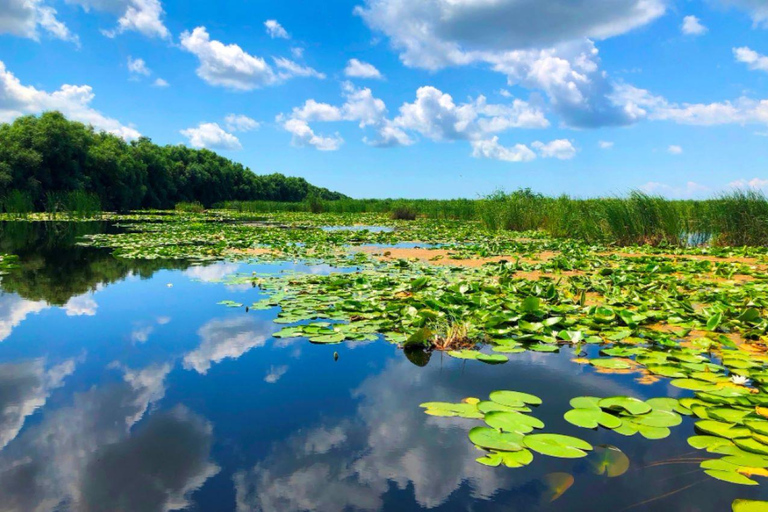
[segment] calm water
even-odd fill
[[[80,235],[108,228],[102,225],[52,226],[3,225],[0,249],[20,255],[21,267],[3,279],[0,300],[0,511],[159,511],[185,509],[200,511],[406,511],[410,510],[491,511],[564,510],[572,511],[633,510],[728,511],[733,498],[767,499],[768,492],[712,480],[693,464],[648,465],[670,458],[701,456],[684,442],[694,429],[688,418],[667,440],[653,441],[576,428],[561,419],[571,397],[581,395],[687,396],[685,392],[660,383],[645,387],[635,383],[632,376],[602,375],[570,362],[573,353],[513,355],[507,365],[491,366],[434,355],[425,367],[416,366],[386,341],[328,346],[272,338],[274,312],[248,312],[215,304],[226,298],[248,304],[262,296],[251,286],[226,286],[213,281],[233,272],[294,270],[328,272],[324,267],[219,263],[202,267],[179,263],[121,261],[104,251],[73,246]],[[593,474],[587,460],[563,460],[536,455],[533,464],[523,469],[488,468],[473,462],[480,454],[466,438],[471,421],[427,417],[417,405],[432,400],[457,401],[466,396],[485,397],[496,388],[533,392],[545,401],[534,413],[547,424],[546,431],[578,436],[596,445],[608,443],[620,447],[631,459],[630,471],[613,479]],[[551,473],[570,473],[576,483],[554,503],[542,477]],[[641,503],[671,492],[664,500]]]

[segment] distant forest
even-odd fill
[[[96,131],[93,127],[68,120],[59,112],[48,112],[38,116],[23,116],[8,124],[0,124],[0,198],[23,195],[38,210],[46,209],[51,198],[72,193],[82,193],[97,197],[103,210],[120,211],[142,208],[172,208],[179,202],[199,202],[208,207],[221,201],[238,200],[302,201],[309,197],[331,200],[343,199],[344,195],[311,185],[303,178],[287,177],[281,174],[257,175],[242,165],[222,157],[211,151],[191,149],[181,145],[158,146],[146,137],[130,142],[108,133]]]

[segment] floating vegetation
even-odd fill
[[[651,399],[646,402],[627,396],[617,396],[600,399],[596,397],[578,397],[571,400],[572,409],[564,414],[564,418],[570,423],[583,428],[594,429],[601,426],[626,436],[630,436],[639,433],[647,439],[661,439],[670,436],[670,427],[674,427],[682,423],[681,415],[692,415],[691,411],[683,407],[676,399],[668,398]]]
[[[477,426],[471,429],[468,434],[470,441],[478,448],[489,453],[475,460],[480,464],[496,467],[501,465],[511,468],[516,468],[528,465],[534,460],[533,452],[557,458],[583,458],[594,448],[590,444],[580,439],[566,435],[532,432],[545,427],[544,422],[529,414],[531,410],[530,406],[539,406],[542,402],[539,397],[522,392],[502,390],[492,392],[489,396],[489,401],[481,401],[476,398],[466,398],[461,403],[429,402],[421,404],[427,414],[435,416],[456,417],[484,420],[486,426]]]

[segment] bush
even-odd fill
[[[192,202],[180,202],[175,205],[175,210],[180,212],[191,213],[203,213],[205,210],[204,206],[199,202],[196,201]]]
[[[404,206],[398,206],[393,208],[390,214],[391,218],[395,220],[404,220],[411,221],[416,219],[418,215],[418,211],[413,207],[402,205]]]

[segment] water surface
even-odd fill
[[[113,228],[103,224],[10,224],[0,228],[0,250],[20,255],[20,267],[2,279],[0,302],[0,510],[5,511],[302,511],[412,511],[645,510],[728,511],[734,498],[766,499],[768,492],[712,480],[694,464],[654,464],[662,460],[699,455],[686,443],[694,424],[688,417],[667,439],[656,441],[576,428],[561,418],[571,397],[580,395],[689,396],[663,382],[648,386],[636,383],[633,375],[602,375],[570,361],[575,355],[567,348],[556,354],[526,353],[510,356],[510,363],[495,366],[434,355],[425,367],[413,364],[397,348],[383,341],[325,346],[274,338],[276,311],[249,311],[216,305],[227,298],[248,305],[264,296],[250,285],[225,285],[218,280],[234,272],[329,272],[330,267],[286,264],[250,265],[226,262],[197,266],[182,262],[118,260],[105,250],[75,246],[80,236]],[[625,475],[611,479],[593,473],[587,460],[564,460],[536,455],[533,464],[522,469],[488,468],[473,461],[482,454],[466,439],[471,420],[427,417],[417,405],[428,400],[458,401],[467,396],[484,397],[497,388],[535,393],[545,401],[534,413],[548,425],[546,431],[578,436],[595,445],[615,444],[629,456],[632,465]],[[543,477],[556,472],[572,474],[575,484],[554,502]]]

